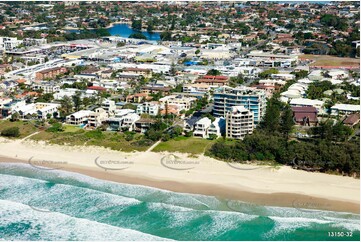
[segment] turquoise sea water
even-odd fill
[[[175,240],[333,240],[360,240],[360,216],[355,214],[301,209],[296,207],[288,208],[255,205],[208,196],[177,193],[141,186],[113,183],[70,172],[35,168],[25,164],[0,163],[0,240]],[[352,237],[328,237],[330,231],[352,232]]]

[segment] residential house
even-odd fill
[[[296,123],[300,125],[307,126],[314,126],[318,124],[318,121],[317,116],[318,112],[316,108],[312,106],[306,106],[302,107],[298,106],[293,106],[295,107],[291,107],[293,114],[293,118]]]
[[[346,115],[354,113],[359,113],[360,111],[360,105],[344,104],[335,104],[335,105],[331,107],[331,115]]]
[[[343,124],[349,126],[351,126],[352,127],[360,122],[360,113],[354,113],[349,115],[343,120]]]
[[[136,121],[135,120],[134,127],[134,131],[136,131],[142,133],[146,133],[149,129],[156,121],[153,119],[145,118],[141,118]]]
[[[67,124],[76,125],[83,125],[85,126],[88,122],[88,120],[90,116],[93,112],[89,110],[81,110],[79,111],[74,113],[67,116],[66,117],[66,122]]]
[[[226,125],[226,121],[223,117],[219,118],[219,117],[215,119],[209,127],[207,132],[209,137],[211,135],[216,135],[217,137],[221,137],[225,132]]]
[[[106,121],[108,117],[108,115],[107,111],[102,108],[98,108],[94,110],[94,111],[90,113],[88,118],[87,127],[92,128],[96,128],[102,125],[102,123]]]
[[[207,134],[208,129],[212,123],[212,121],[207,117],[203,117],[205,118],[202,118],[195,123],[194,128],[193,136],[205,138],[208,138],[208,132]]]

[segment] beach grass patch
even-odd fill
[[[155,147],[152,151],[157,152],[163,152],[165,151],[170,152],[174,152],[189,153],[194,155],[197,154],[202,154],[211,147],[211,145],[215,143],[217,141],[213,140],[209,140],[200,138],[188,137],[180,136],[173,139],[163,142],[162,142]]]

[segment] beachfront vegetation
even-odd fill
[[[281,164],[290,165],[295,168],[310,171],[316,171],[339,174],[360,177],[360,149],[358,141],[348,139],[353,132],[352,129],[339,122],[335,125],[330,121],[321,122],[319,126],[315,127],[309,129],[310,138],[299,140],[295,139],[289,136],[293,128],[293,121],[291,117],[292,113],[289,107],[278,101],[276,93],[268,102],[265,116],[263,121],[252,135],[248,135],[242,140],[230,142],[226,140],[220,140],[212,146],[207,154],[223,160],[240,162],[257,161],[274,161]]]
[[[90,145],[99,146],[116,150],[128,152],[137,151],[143,151],[153,144],[152,140],[144,139],[142,135],[136,134],[133,135],[132,139],[127,139],[127,133],[104,132],[99,129],[90,131],[87,131],[82,129],[65,126],[64,131],[52,132],[43,131],[29,138],[37,141],[44,140],[51,144],[67,145],[74,146]]]
[[[12,122],[8,120],[1,120],[0,123],[0,131],[1,133],[7,129],[16,127],[17,128],[19,129],[19,136],[16,136],[22,138],[27,136],[31,134],[32,133],[37,131],[37,129],[34,123],[26,122],[22,121],[18,121]]]
[[[157,152],[165,152],[163,151],[172,152],[177,152],[194,154],[194,155],[198,154],[202,154],[204,153],[206,149],[210,148],[212,145],[216,143],[216,141],[214,140],[203,139],[191,137],[188,137],[180,136],[173,139],[171,139],[165,142],[162,142],[153,149],[152,151]]]
[[[18,127],[9,127],[11,128],[7,128],[1,131],[1,135],[7,137],[18,137],[20,136],[20,132]]]

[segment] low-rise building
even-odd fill
[[[108,115],[107,111],[102,108],[97,108],[92,112],[90,113],[88,118],[87,127],[94,128],[96,128],[102,125],[102,123],[106,121],[108,117]]]
[[[310,107],[315,107],[319,113],[322,113],[323,105],[324,107],[324,103],[323,101],[310,99],[304,98],[294,98],[289,102],[290,106]]]
[[[179,109],[182,110],[189,110],[196,101],[196,98],[194,97],[187,97],[183,95],[170,95],[159,99],[159,101],[160,103],[165,106],[166,105],[175,105],[179,106]]]
[[[215,136],[220,137],[225,133],[226,123],[225,119],[222,117],[220,118],[216,118],[209,127],[207,133],[209,138],[210,135],[217,135]]]
[[[229,77],[225,76],[216,76],[206,75],[195,81],[195,83],[198,83],[207,84],[211,86],[219,86],[217,87],[223,86],[228,84]]]
[[[295,107],[291,107],[293,114],[293,118],[296,123],[300,125],[306,126],[314,126],[318,124],[317,113],[318,113],[316,108],[311,106],[302,106],[304,107],[297,106],[293,106]]]
[[[93,112],[89,110],[81,110],[79,111],[74,113],[67,116],[66,117],[66,122],[67,124],[76,125],[86,125],[90,116]]]
[[[38,80],[43,80],[49,78],[54,78],[58,75],[63,74],[67,72],[67,69],[64,67],[53,67],[55,68],[51,68],[36,72],[35,75],[35,79]]]
[[[208,138],[208,132],[207,134],[208,129],[212,123],[212,121],[207,117],[203,117],[205,118],[202,118],[195,123],[194,128],[193,136],[205,138]]]
[[[359,113],[360,111],[360,105],[344,104],[337,104],[331,107],[331,115],[346,115],[354,113]]]

